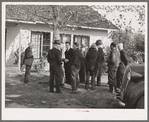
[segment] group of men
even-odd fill
[[[102,66],[105,61],[105,55],[102,48],[102,41],[98,40],[89,47],[90,48],[85,50],[84,45],[82,50],[79,49],[79,44],[75,41],[73,45],[73,50],[70,46],[70,43],[68,42],[65,43],[66,48],[65,55],[65,59],[62,59],[61,42],[60,40],[54,40],[53,45],[53,49],[52,49],[48,52],[47,59],[50,65],[50,92],[54,92],[54,80],[56,84],[56,91],[57,93],[61,93],[60,85],[61,85],[63,77],[64,77],[62,67],[62,62],[64,62],[65,74],[66,79],[65,83],[70,84],[72,89],[72,93],[77,93],[77,89],[79,84],[79,81],[85,83],[85,89],[89,89],[89,81],[91,75],[91,85],[92,85],[91,89],[94,90],[96,85],[99,86],[101,85],[102,67]],[[117,45],[113,42],[112,42],[110,46],[111,50],[110,55],[107,61],[108,65],[108,77],[109,91],[112,92],[118,88],[120,88],[125,68],[128,64],[128,59],[123,48],[123,44],[121,43]],[[29,82],[30,72],[31,66],[33,62],[32,47],[32,43],[29,43],[29,47],[25,50],[25,54],[24,63],[26,65],[26,69],[24,81],[25,83]],[[97,79],[97,84],[95,84],[95,79]]]
[[[62,56],[60,48],[61,42],[60,40],[55,40],[53,43],[53,49],[50,50],[47,57],[48,61],[50,64],[50,92],[53,92],[54,86],[54,78],[55,76],[56,88],[56,92],[59,93],[61,92],[60,88],[60,84],[62,80],[62,66],[61,68],[62,62],[64,62],[65,74],[66,79],[65,83],[70,84],[72,88],[72,92],[76,94],[79,83],[79,80],[85,83],[85,88],[88,89],[89,85],[89,79],[91,75],[92,79],[91,77],[92,87],[92,89],[95,89],[95,79],[97,75],[97,85],[98,87],[101,83],[101,78],[102,70],[101,72],[102,65],[104,61],[104,53],[101,46],[102,45],[102,41],[97,39],[96,44],[92,44],[92,45],[87,51],[84,47],[84,50],[80,50],[79,47],[79,43],[75,42],[73,45],[73,50],[70,46],[70,43],[68,42],[65,43],[66,47],[65,55],[65,59],[62,59],[61,56]]]

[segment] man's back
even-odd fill
[[[56,64],[61,65],[61,55],[62,57],[61,51],[55,48],[54,48],[50,50],[48,54],[47,59],[50,64]]]
[[[73,52],[73,56],[72,60],[71,65],[73,65],[77,67],[79,67],[81,65],[82,57],[81,50],[80,52],[79,48],[75,49]]]

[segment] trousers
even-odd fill
[[[109,67],[108,70],[108,77],[109,87],[109,91],[112,92],[114,90],[116,90],[116,79],[117,67]],[[114,88],[114,89],[113,90],[113,88]]]
[[[83,61],[81,64],[81,68],[79,72],[79,76],[80,80],[81,83],[85,83],[85,74],[86,76],[85,67],[85,63]]]
[[[71,67],[71,83],[72,91],[77,90],[77,88],[79,84],[78,79],[79,75],[80,67],[77,67],[73,65]]]
[[[85,88],[88,89],[89,83],[89,79],[91,75],[91,79],[92,89],[95,89],[95,80],[96,72],[91,70],[86,70],[86,79]]]
[[[61,92],[60,87],[60,85],[62,81],[62,77],[61,66],[60,66],[56,64],[52,64],[51,66],[50,64],[50,92],[54,92],[54,79],[55,77],[56,87],[56,91],[57,93]]]
[[[117,88],[120,88],[122,82],[125,69],[125,67],[124,63],[120,63],[118,68],[116,77],[117,81]]]
[[[30,65],[26,65],[26,69],[25,74],[24,83],[25,83],[29,82],[30,78],[30,74],[31,66]]]

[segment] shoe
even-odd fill
[[[88,86],[85,86],[85,89],[88,90]]]
[[[62,91],[56,91],[56,93],[62,93]]]
[[[73,90],[72,92],[73,94],[77,94],[79,92],[77,90]]]
[[[93,90],[95,90],[95,88],[90,88]]]

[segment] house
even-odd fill
[[[15,54],[18,54],[18,62],[22,61],[21,60],[21,53],[25,50],[28,45],[29,42],[32,42],[34,46],[33,50],[34,60],[35,62],[40,60],[45,52],[47,52],[52,48],[53,34],[52,23],[46,24],[44,22],[40,21],[31,21],[23,19],[22,18],[21,20],[22,14],[20,18],[19,14],[11,14],[7,10],[6,15],[6,20],[5,18],[6,24],[6,29],[5,27],[6,36],[5,40],[6,44],[6,50],[5,48],[6,54],[6,66],[13,66],[15,62]],[[84,44],[88,47],[98,39],[102,39],[104,46],[106,46],[110,44],[110,40],[108,39],[108,35],[113,31],[117,31],[117,27],[111,23],[111,22],[104,18],[105,19],[100,20],[95,24],[94,22],[90,23],[81,23],[79,27],[73,23],[73,24],[68,23],[65,28],[59,30],[62,42],[64,42],[68,41],[71,43],[71,47],[73,47],[73,43],[74,41],[78,41],[79,42],[79,46],[81,49],[81,45]],[[18,63],[19,69],[20,67],[20,63]]]

